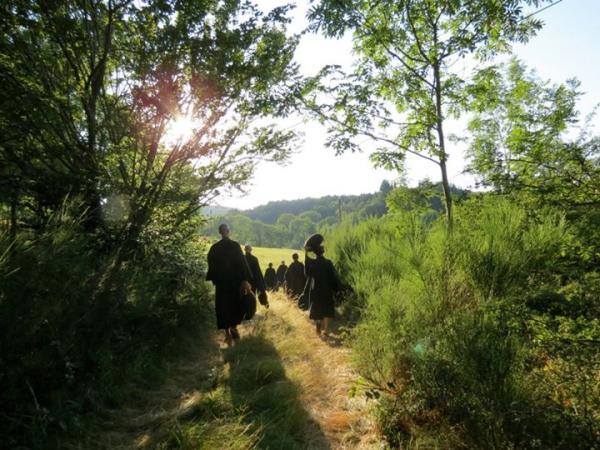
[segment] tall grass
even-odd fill
[[[548,212],[534,218],[526,211],[508,200],[495,197],[476,198],[457,208],[455,228],[450,236],[443,223],[432,221],[420,212],[405,212],[355,225],[343,224],[330,237],[333,257],[343,277],[355,287],[356,298],[351,300],[359,318],[352,334],[355,362],[373,393],[382,397],[378,416],[382,430],[391,444],[398,447],[428,442],[437,431],[451,434],[454,447],[501,448],[588,448],[598,435],[598,425],[593,425],[593,414],[574,414],[549,391],[539,387],[539,375],[558,355],[549,353],[530,324],[539,320],[538,312],[530,308],[531,299],[548,292],[559,292],[561,288],[559,273],[565,248],[573,235],[562,216]],[[582,401],[581,395],[572,394],[570,401]]]
[[[61,447],[62,436],[85,433],[85,415],[107,406],[116,407],[128,396],[126,380],[137,379],[141,383],[150,383],[160,377],[167,356],[178,352],[178,343],[183,334],[192,332],[202,323],[199,319],[202,314],[199,302],[207,297],[202,275],[201,244],[169,236],[171,244],[158,239],[143,246],[139,256],[121,267],[103,306],[97,296],[100,284],[114,265],[115,253],[106,243],[107,239],[83,232],[79,218],[71,214],[72,210],[66,202],[64,208],[54,214],[41,230],[19,233],[14,240],[7,236],[0,236],[0,378],[4,387],[0,394],[3,413],[0,422],[0,432],[8,447],[22,445],[32,448]]]
[[[223,358],[216,361],[217,375],[214,384],[200,388],[193,408],[172,427],[169,437],[156,442],[156,448],[222,449],[295,449],[370,448],[375,441],[370,424],[363,416],[362,402],[350,403],[356,400],[347,395],[352,382],[348,372],[346,353],[338,347],[331,347],[317,337],[314,332],[314,325],[298,312],[296,305],[279,292],[271,298],[271,306],[265,314],[258,313],[252,321],[246,322],[240,327],[241,339],[235,346],[221,350]]]

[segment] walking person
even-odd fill
[[[277,277],[275,269],[273,267],[273,263],[269,263],[264,275],[264,279],[266,286],[267,289],[271,290],[275,290],[277,285]]]
[[[262,305],[268,307],[269,306],[266,293],[267,287],[260,266],[258,258],[252,254],[252,248],[249,244],[244,247],[245,253],[245,257],[252,276],[250,283],[252,287],[252,291],[257,297]]]
[[[285,279],[288,290],[289,295],[295,298],[301,295],[305,286],[306,281],[304,264],[299,261],[299,256],[296,252],[292,255],[293,261],[288,268],[285,275]]]
[[[284,261],[281,261],[281,263],[277,270],[276,274],[277,276],[277,288],[281,287],[284,291],[285,294],[285,274],[288,268]]]
[[[250,280],[252,276],[239,244],[229,238],[230,231],[227,224],[221,224],[218,229],[222,240],[212,245],[208,253],[208,268],[206,279],[213,282],[215,286],[215,310],[218,329],[224,330],[225,336],[225,342],[229,345],[240,337],[237,327],[242,321],[243,315],[241,296],[251,292]]]
[[[322,244],[324,239],[321,235],[317,234],[308,239],[305,245],[305,250],[316,253],[316,259],[306,258],[306,275],[308,280],[306,284],[304,296],[308,296],[308,302],[310,306],[309,318],[315,321],[317,335],[327,337],[330,320],[335,317],[334,293],[341,289],[341,283],[332,262],[324,257],[325,248]]]

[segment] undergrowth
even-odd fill
[[[61,448],[64,442],[87,434],[88,417],[106,408],[117,408],[129,398],[128,386],[133,382],[143,385],[155,384],[160,380],[169,359],[178,354],[186,336],[196,335],[205,322],[207,293],[203,281],[203,243],[190,238],[190,227],[170,235],[142,236],[137,256],[117,266],[118,250],[110,248],[108,236],[92,235],[84,232],[77,217],[73,217],[67,206],[54,214],[44,228],[33,233],[23,231],[15,237],[0,236],[0,274],[2,278],[0,291],[0,381],[5,388],[0,392],[0,401],[3,410],[0,422],[3,445],[9,448]]]
[[[364,379],[368,396],[380,399],[377,416],[381,431],[393,448],[539,448],[592,449],[600,439],[599,343],[600,339],[598,271],[576,268],[577,253],[572,249],[582,238],[560,214],[550,211],[539,211],[534,215],[509,200],[491,196],[476,197],[457,208],[455,227],[450,235],[442,221],[432,221],[429,214],[417,209],[400,211],[356,225],[344,224],[329,237],[335,261],[346,281],[354,287],[355,297],[349,299],[357,315],[351,336],[356,365]]]

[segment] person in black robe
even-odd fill
[[[275,269],[273,267],[273,263],[269,263],[264,275],[264,279],[266,286],[267,289],[271,290],[275,290],[277,285],[277,277]]]
[[[252,254],[252,248],[249,244],[244,247],[245,251],[245,257],[252,276],[250,283],[251,284],[253,293],[258,297],[262,305],[268,307],[268,302],[266,292],[267,287],[261,270],[258,258]]]
[[[306,281],[304,264],[299,261],[299,256],[296,252],[292,255],[293,261],[288,268],[285,275],[286,284],[287,286],[289,295],[295,298],[301,295],[305,286]]]
[[[277,276],[277,286],[283,288],[285,292],[285,274],[287,270],[288,267],[286,266],[284,261],[282,261],[276,272]]]
[[[222,237],[220,241],[212,245],[208,253],[208,268],[206,279],[213,282],[215,286],[215,309],[218,329],[224,330],[226,343],[230,344],[232,339],[237,340],[240,336],[236,327],[241,323],[243,316],[241,297],[251,291],[250,281],[252,276],[239,244],[229,238],[230,228],[225,224],[221,224],[218,231]]]
[[[308,279],[305,290],[304,296],[308,295],[308,299],[310,306],[309,318],[315,321],[317,334],[327,336],[328,332],[329,320],[335,316],[334,293],[341,289],[341,283],[332,262],[324,257],[324,247],[320,245],[312,250],[316,253],[316,259],[306,259],[306,275]]]

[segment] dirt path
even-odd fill
[[[356,378],[349,364],[349,352],[335,335],[326,341],[316,336],[313,326],[304,313],[283,295],[276,294],[271,297],[271,308],[267,311],[260,307],[255,318],[241,327],[242,340],[232,348],[226,347],[220,335],[214,331],[189,359],[173,367],[166,383],[157,390],[132,392],[132,407],[108,412],[99,433],[78,448],[235,449],[358,449],[381,448],[363,396],[351,397],[349,393]]]
[[[268,321],[274,318],[283,323],[267,325],[275,336],[283,334],[276,327],[290,327],[288,339],[275,345],[282,348],[283,359],[292,379],[297,379],[302,386],[301,400],[312,418],[318,423],[332,449],[375,448],[378,442],[364,396],[351,397],[350,392],[357,378],[356,373],[350,368],[350,350],[341,345],[341,337],[333,333],[330,339],[324,340],[316,335],[313,323],[288,299],[281,297],[274,302]],[[295,350],[293,346],[299,343],[303,348]]]

